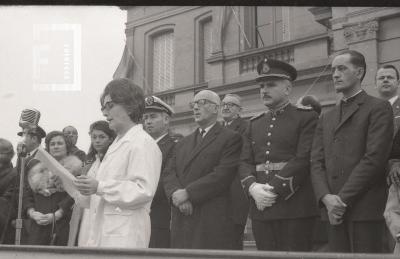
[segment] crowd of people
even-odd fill
[[[376,87],[380,98],[369,95],[360,86],[367,71],[364,56],[357,51],[347,50],[336,54],[331,63],[333,84],[336,92],[342,94],[341,101],[323,113],[321,105],[314,96],[306,96],[293,105],[290,98],[297,75],[296,69],[288,63],[271,59],[262,60],[257,67],[261,101],[266,107],[265,111],[247,120],[241,118],[242,104],[240,95],[227,93],[223,98],[211,90],[203,90],[196,93],[190,105],[197,129],[187,136],[178,137],[169,130],[174,109],[156,96],[145,96],[141,88],[128,79],[115,79],[108,83],[100,97],[101,111],[107,120],[94,122],[90,127],[91,145],[87,154],[76,147],[78,132],[72,125],[48,134],[38,125],[23,128],[20,133],[27,152],[24,168],[26,179],[24,186],[22,205],[23,223],[21,244],[91,247],[225,249],[242,250],[245,226],[249,216],[257,249],[271,251],[312,251],[314,230],[317,222],[325,222],[327,229],[327,252],[376,253],[391,252],[400,253],[400,195],[400,100],[397,93],[400,82],[398,69],[391,65],[382,66],[376,73]],[[18,205],[20,158],[14,168],[10,160],[15,156],[12,143],[0,138],[0,217],[1,243],[10,244],[14,242],[15,222]],[[74,176],[73,184],[77,192],[72,194],[65,191],[62,180],[51,172],[35,155],[44,138],[45,149],[54,159]]]

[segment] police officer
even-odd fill
[[[318,213],[310,179],[310,153],[314,131],[317,123],[318,115],[312,108],[296,107],[290,103],[289,96],[292,90],[292,82],[297,78],[297,72],[295,68],[285,62],[269,59],[265,59],[258,64],[257,69],[259,76],[256,80],[259,84],[261,99],[268,110],[250,119],[249,125],[245,133],[239,172],[242,184],[251,201],[250,208],[250,216],[252,220],[252,228],[258,250],[305,251],[310,251],[312,247],[312,236],[315,219]]]
[[[145,111],[143,117],[144,127],[147,133],[155,139],[162,153],[163,160],[162,161],[161,175],[155,195],[152,202],[150,215],[151,221],[151,235],[149,247],[152,248],[170,248],[170,230],[171,210],[169,202],[166,196],[163,184],[163,177],[165,174],[165,166],[172,155],[172,150],[175,144],[175,140],[169,135],[169,127],[170,119],[173,113],[173,109],[167,104],[156,96],[150,96],[145,99]]]

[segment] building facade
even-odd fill
[[[339,98],[336,94],[332,83],[330,62],[332,55],[342,50],[351,49],[359,51],[365,55],[367,63],[367,72],[363,82],[363,88],[372,95],[377,95],[375,87],[375,74],[378,67],[387,64],[392,64],[400,68],[400,8],[388,7],[325,7],[261,6],[142,6],[138,7],[121,7],[127,11],[126,36],[126,44],[123,57],[115,75],[130,78],[145,90],[145,94],[154,94],[174,107],[176,113],[172,121],[172,131],[186,136],[196,128],[189,103],[197,92],[204,89],[210,89],[222,96],[228,93],[236,93],[242,97],[243,117],[248,118],[266,110],[259,97],[259,86],[255,83],[257,62],[265,58],[273,58],[291,63],[298,71],[298,77],[295,82],[291,101],[295,104],[301,96],[308,94],[316,96],[326,110],[335,104]],[[252,239],[250,226],[247,228],[247,240]],[[323,231],[315,235],[324,241]],[[320,226],[318,232],[324,227]]]
[[[376,71],[379,66],[390,63],[400,67],[400,8],[388,7],[331,7],[255,6],[141,6],[139,7],[121,7],[127,11],[126,36],[126,47],[118,71],[123,66],[123,75],[132,79],[149,94],[157,95],[173,106],[176,112],[172,122],[172,130],[183,135],[189,134],[195,127],[188,104],[192,99],[195,93],[203,89],[210,89],[222,96],[228,93],[235,93],[241,96],[243,101],[243,117],[250,117],[265,110],[259,96],[259,86],[255,83],[256,71],[256,64],[265,57],[283,60],[291,63],[298,71],[298,78],[295,82],[292,98],[292,103],[305,94],[316,95],[325,108],[335,104],[337,100],[331,79],[330,58],[332,54],[345,49],[352,49],[360,51],[367,57],[367,73],[362,85],[367,92],[376,95],[374,84]]]

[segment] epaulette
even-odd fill
[[[308,111],[312,111],[313,109],[313,108],[309,106],[297,105],[296,104],[296,108],[297,110]]]
[[[254,120],[260,117],[266,113],[264,112],[261,113],[250,118],[250,121]]]

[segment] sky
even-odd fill
[[[34,108],[41,112],[39,124],[47,132],[54,130],[59,130],[68,125],[76,126],[79,135],[77,146],[87,153],[90,143],[88,132],[90,124],[94,121],[105,118],[101,115],[99,98],[103,89],[112,78],[113,74],[119,63],[123,52],[125,41],[125,34],[126,12],[115,6],[9,6],[0,8],[0,137],[10,140],[15,148],[20,138],[16,134],[20,131],[19,120],[22,110],[28,108]]]

